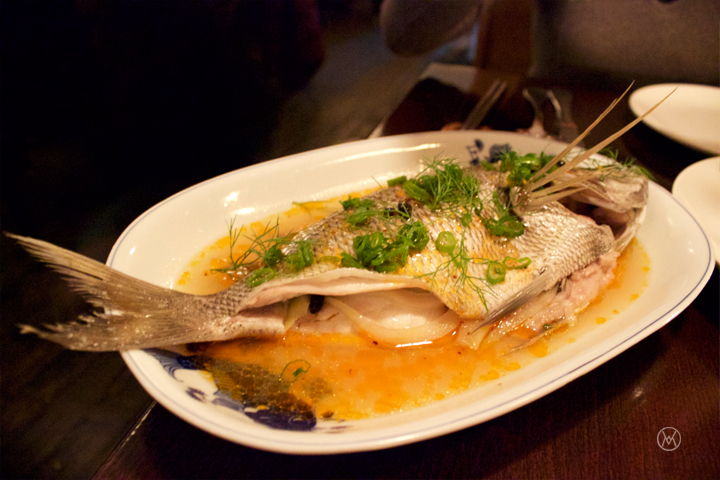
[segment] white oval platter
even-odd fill
[[[518,408],[552,392],[612,358],[667,324],[694,300],[712,274],[714,263],[709,241],[695,220],[670,193],[652,183],[646,219],[638,235],[650,259],[649,284],[644,293],[619,315],[573,342],[517,371],[459,395],[410,411],[373,419],[337,423],[321,421],[313,428],[305,431],[278,430],[253,421],[240,410],[229,408],[218,395],[215,384],[199,371],[185,369],[178,359],[145,350],[124,351],[121,355],[140,383],[158,402],[184,420],[212,434],[240,444],[266,450],[294,454],[330,454],[381,449],[432,438],[484,422]],[[464,164],[477,157],[486,158],[492,145],[508,144],[519,153],[560,151],[563,144],[512,133],[471,131],[421,133],[354,142],[303,153],[227,173],[180,192],[148,210],[127,228],[115,245],[107,261],[109,266],[160,286],[172,287],[194,254],[226,234],[227,221],[237,214],[238,225],[289,209],[294,201],[322,200],[366,188],[398,175],[418,171],[419,159],[438,156],[454,157]]]

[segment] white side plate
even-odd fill
[[[674,140],[694,148],[710,153],[720,153],[720,88],[711,86],[687,84],[658,84],[641,88],[631,94],[629,101],[630,107],[634,114],[638,116],[644,113],[676,88],[678,89],[660,106],[643,120],[647,125]]]
[[[720,157],[713,157],[693,164],[683,170],[678,176],[673,184],[672,190],[673,194],[690,212],[700,223],[708,236],[712,244],[716,260],[720,267]]]

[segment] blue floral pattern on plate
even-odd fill
[[[189,386],[184,390],[188,396],[196,401],[230,409],[243,414],[254,421],[275,429],[298,431],[315,431],[319,430],[332,433],[338,433],[346,430],[347,426],[335,420],[324,420],[319,424],[316,416],[307,412],[300,414],[296,412],[280,411],[276,409],[248,405],[232,397],[229,393],[216,388],[212,391],[204,390],[195,386]],[[147,349],[146,352],[158,361],[167,374],[177,382],[184,383],[182,379],[178,378],[177,372],[184,370],[200,370],[193,358],[159,349]]]

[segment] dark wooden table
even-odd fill
[[[51,321],[69,319],[79,307],[57,281],[43,276],[42,268],[14,260],[23,255],[3,240],[3,412],[3,478],[61,478],[87,477],[87,468],[96,471],[95,478],[426,478],[540,478],[720,478],[720,429],[718,268],[698,298],[667,326],[605,364],[560,389],[528,405],[489,422],[442,437],[383,451],[329,456],[293,456],[265,452],[227,442],[187,424],[151,400],[132,377],[117,354],[90,354],[64,351],[51,343],[39,349],[37,339],[17,335],[13,324],[35,318]],[[641,124],[611,145],[622,157],[634,157],[654,174],[657,183],[668,190],[682,169],[708,155],[679,145]],[[387,70],[397,83],[381,91],[375,87],[368,96],[354,95],[356,102],[374,104],[374,111],[361,117],[350,115],[314,137],[312,129],[290,139],[297,142],[282,153],[292,153],[299,146],[353,140],[367,134],[386,112],[381,105],[394,105],[413,84],[406,75],[418,66],[404,61]],[[117,225],[95,224],[95,230],[86,228],[75,246],[85,254],[100,257],[114,241],[113,234],[145,202],[148,206],[194,179],[177,172],[154,192],[152,178],[119,197],[118,203],[97,207],[94,213]],[[85,212],[83,202],[70,195],[59,209],[41,199],[45,188],[57,180],[73,185],[72,178],[43,177],[42,167],[29,179],[13,171],[11,177],[35,181],[36,188],[10,199],[26,198],[29,206],[12,210],[33,219],[33,206],[45,208],[43,215],[56,215],[39,234],[60,244],[69,229],[60,223],[78,221],[73,215]],[[486,121],[495,128],[527,127],[529,107],[518,98],[521,86],[536,83],[508,75],[511,85],[507,96]],[[566,85],[574,93],[574,117],[582,130],[618,95],[618,89],[584,88]],[[588,138],[591,145],[635,118],[624,101]],[[103,173],[92,169],[93,165],[71,142],[60,149],[60,159],[77,161],[90,180]],[[669,453],[660,449],[656,440],[659,430],[670,425],[682,433],[681,447]],[[39,165],[61,161],[40,143],[29,159]],[[474,86],[478,94],[495,73],[483,72]],[[203,167],[199,176],[231,164],[229,153],[224,164]],[[96,189],[86,193],[95,202],[106,193]],[[262,152],[244,159],[248,164],[263,158]],[[87,188],[90,182],[77,182],[78,188]],[[360,125],[356,122],[374,120],[374,124]],[[339,81],[330,75],[327,85]],[[118,184],[130,177],[121,174]],[[25,468],[25,458],[34,461]]]
[[[669,325],[593,371],[537,401],[489,422],[435,439],[383,451],[329,456],[293,456],[260,451],[226,442],[189,425],[157,404],[148,409],[99,471],[95,478],[424,478],[437,477],[460,478],[717,478],[720,473],[720,433],[718,371],[718,270],[698,298]],[[641,125],[613,144],[622,156],[633,156],[653,172],[659,184],[668,189],[681,169],[707,155],[679,146]],[[616,91],[574,89],[576,120],[582,130],[616,96]],[[590,145],[634,118],[624,102],[589,138]],[[662,428],[670,426],[678,429],[682,436],[681,446],[672,452],[660,450],[656,437]]]

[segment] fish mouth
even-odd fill
[[[609,208],[579,201],[571,198],[568,198],[562,202],[565,207],[577,214],[590,218],[598,225],[608,225],[612,231],[614,237],[617,242],[628,235],[634,235],[637,230],[635,226],[639,227],[645,212],[645,207],[637,208],[633,208],[622,211],[613,210]],[[622,246],[618,245],[616,248],[622,250]]]

